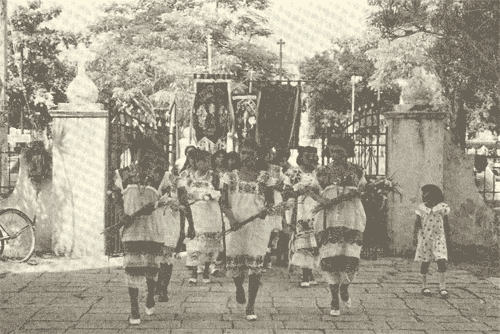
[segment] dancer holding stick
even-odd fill
[[[272,206],[274,197],[272,185],[273,181],[267,172],[258,170],[256,162],[257,152],[257,146],[254,142],[244,141],[240,153],[242,167],[238,170],[234,170],[225,174],[221,180],[222,190],[222,208],[231,225],[231,232],[227,234],[226,244],[227,260],[227,274],[233,278],[236,288],[236,300],[240,305],[247,302],[243,285],[245,277],[245,272],[249,272],[248,301],[246,309],[246,320],[257,320],[254,307],[259,287],[263,264],[263,260],[267,250],[268,240],[272,227],[267,225],[265,220],[266,206]],[[239,164],[238,157],[230,155],[228,160],[235,160],[234,164]]]
[[[161,223],[154,212],[161,202],[159,194],[157,190],[160,179],[155,171],[158,165],[159,150],[151,139],[145,139],[138,144],[137,162],[132,164],[125,180],[117,172],[115,184],[123,191],[116,193],[115,202],[122,227],[122,241],[124,249],[124,265],[131,306],[130,324],[140,324],[141,320],[138,302],[139,294],[139,289],[143,284],[145,278],[147,286],[146,315],[153,315],[155,302],[154,297],[156,283],[155,280],[162,256],[163,238],[161,231]]]

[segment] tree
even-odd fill
[[[373,74],[375,70],[373,62],[367,57],[366,53],[377,45],[377,40],[371,34],[363,38],[338,39],[333,41],[330,49],[303,61],[300,65],[300,71],[303,79],[308,81],[306,91],[310,95],[311,120],[317,137],[320,133],[323,120],[328,119],[329,123],[345,126],[351,112],[352,96],[352,89],[351,76],[361,76],[363,80],[355,85],[356,105],[360,105],[373,102],[376,91],[368,87],[368,80]],[[381,105],[392,105],[397,95],[398,89],[387,87],[381,94]]]
[[[25,6],[18,6],[14,8],[13,15],[9,21],[10,29],[9,49],[7,94],[9,99],[9,126],[20,127],[22,110],[27,110],[23,122],[27,128],[31,128],[30,121],[37,96],[45,91],[50,93],[53,97],[54,103],[66,102],[65,90],[76,74],[74,68],[60,60],[58,56],[63,49],[71,45],[76,45],[81,36],[48,28],[46,24],[61,14],[60,7],[46,7],[39,1],[34,1]]]
[[[493,129],[498,133],[500,124],[500,73],[499,40],[500,2],[493,0],[447,0],[443,1],[433,0],[371,0],[371,5],[376,6],[378,10],[371,16],[371,23],[381,31],[383,37],[389,40],[410,39],[420,34],[432,36],[433,41],[426,53],[432,63],[433,71],[439,79],[443,92],[452,115],[451,129],[454,135],[454,141],[461,146],[465,145],[467,126],[472,133],[480,128],[477,121],[487,127]]]
[[[211,3],[182,0],[159,1],[153,0],[141,0],[136,4],[109,4],[104,9],[105,15],[92,27],[91,46],[97,53],[97,58],[90,67],[89,73],[101,90],[101,101],[113,110],[125,110],[129,112],[157,117],[154,109],[166,101],[161,97],[170,96],[167,92],[177,92],[181,122],[188,120],[187,116],[192,106],[192,73],[207,72],[207,38],[211,37],[213,69],[214,73],[232,73],[238,83],[245,79],[249,70],[253,70],[255,77],[267,78],[275,73],[276,55],[256,45],[252,39],[257,36],[266,37],[272,33],[266,27],[266,21],[258,11],[267,6],[267,1],[228,1],[219,1],[220,6],[217,12]]]

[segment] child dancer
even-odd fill
[[[358,269],[364,229],[366,224],[366,218],[363,206],[359,196],[344,200],[337,205],[332,205],[318,212],[315,218],[315,231],[318,242],[320,267],[330,287],[332,301],[330,315],[335,316],[340,315],[339,295],[346,308],[352,307],[348,289],[354,278]],[[358,186],[362,186],[365,182],[355,165],[348,164],[345,158],[347,140],[343,140],[333,147],[336,153],[330,154],[334,160],[335,171],[328,167],[321,167],[316,172],[317,178],[323,190],[320,196],[315,197],[318,202],[326,205],[331,200],[343,195],[351,194],[356,191]]]
[[[294,253],[291,259],[290,263],[302,268],[302,281],[299,286],[304,288],[317,284],[313,277],[313,269],[317,260],[317,244],[314,232],[314,218],[311,210],[318,204],[310,194],[319,192],[320,187],[316,179],[314,171],[318,164],[317,148],[313,147],[299,147],[299,153],[297,159],[298,168],[293,168],[288,170],[285,177],[285,187],[284,191],[286,199],[291,196],[286,194],[292,193],[292,197],[295,204],[296,215],[291,215],[297,219],[292,219],[291,228],[295,233],[293,244]]]
[[[163,256],[160,265],[155,295],[159,295],[158,302],[168,302],[168,287],[172,274],[173,267],[172,258],[173,255],[180,252],[182,247],[183,237],[181,234],[181,224],[179,212],[167,208],[162,210],[157,211],[158,218],[162,223],[163,232],[162,233],[164,237]],[[177,188],[178,177],[166,171],[158,190],[164,199],[168,200],[169,198],[178,199]]]
[[[180,202],[186,207],[186,216],[192,216],[192,221],[189,226],[186,244],[186,249],[187,253],[186,264],[190,269],[192,273],[189,283],[196,284],[198,275],[196,267],[200,264],[204,265],[203,278],[203,283],[210,283],[209,268],[210,264],[215,261],[220,250],[220,241],[216,236],[222,229],[221,224],[222,218],[220,206],[218,201],[220,197],[220,192],[215,189],[213,183],[214,176],[211,167],[211,156],[210,152],[198,150],[194,154],[195,168],[192,170],[186,170],[181,173],[178,187],[184,188],[191,203],[186,203]]]
[[[116,184],[120,187],[125,181],[126,185],[115,204],[117,204],[118,213],[121,222],[125,223],[122,233],[122,240],[124,251],[124,265],[131,306],[130,324],[140,324],[141,320],[138,302],[139,289],[145,278],[147,285],[146,314],[150,315],[154,313],[155,302],[154,297],[156,281],[155,281],[162,254],[163,238],[159,221],[153,212],[159,204],[160,195],[156,189],[160,182],[154,176],[154,170],[156,166],[156,160],[159,155],[152,140],[145,139],[139,146],[137,163],[132,164],[126,179],[122,181],[119,171],[116,176]]]
[[[442,191],[438,186],[431,184],[421,187],[423,204],[422,202],[418,207],[416,211],[417,217],[415,224],[414,235],[414,244],[417,248],[414,261],[422,262],[421,266],[422,282],[422,289],[421,291],[424,296],[431,296],[431,292],[427,285],[427,275],[429,267],[431,261],[437,261],[439,276],[439,292],[441,297],[445,299],[449,296],[445,283],[446,262],[448,258],[447,253],[447,240],[449,240],[449,231],[448,214],[451,212],[449,206],[443,202],[444,198]]]
[[[229,173],[228,171],[221,180],[222,196],[221,206],[232,227],[236,224],[261,212],[265,207],[273,205],[273,194],[271,185],[273,182],[266,171],[260,171],[256,165],[257,147],[253,142],[245,141],[241,148],[241,162],[237,155],[229,153],[227,159]],[[246,309],[246,319],[252,321],[257,319],[254,308],[260,284],[263,262],[268,243],[268,237],[272,229],[267,220],[262,216],[233,232],[227,236],[227,275],[233,278],[236,289],[236,300],[240,305],[247,302],[243,285],[245,278],[245,272],[249,272],[248,291],[248,301]]]

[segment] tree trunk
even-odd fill
[[[453,95],[451,106],[452,115],[451,130],[452,134],[453,142],[458,145],[463,149],[465,149],[466,134],[467,124],[467,114],[462,96],[460,90],[456,89]]]

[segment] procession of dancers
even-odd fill
[[[170,173],[158,162],[162,152],[150,138],[141,142],[134,162],[129,167],[115,171],[113,198],[120,218],[119,226],[124,250],[124,268],[131,306],[130,324],[140,324],[139,289],[147,285],[146,315],[154,314],[156,302],[169,302],[168,288],[173,268],[172,258],[185,249],[187,266],[190,273],[189,284],[209,284],[214,263],[222,257],[222,239],[225,238],[226,275],[234,280],[235,300],[240,304],[246,304],[246,320],[256,320],[255,304],[265,267],[269,261],[270,237],[273,232],[286,231],[290,238],[289,264],[302,268],[302,278],[298,288],[307,288],[317,283],[312,271],[318,268],[331,291],[331,316],[340,316],[341,304],[346,308],[352,307],[349,288],[358,270],[366,221],[361,195],[366,182],[362,168],[347,161],[354,155],[354,144],[348,136],[331,139],[323,154],[331,162],[326,166],[320,166],[316,147],[299,147],[295,167],[289,164],[290,152],[271,147],[259,147],[255,142],[247,140],[240,146],[239,153],[218,151],[213,154],[192,146],[185,148],[186,158],[184,164]],[[427,295],[431,292],[426,285],[426,274],[431,261],[437,261],[440,274],[440,296],[446,299],[445,277],[447,254],[446,242],[449,229],[447,222],[449,208],[443,201],[441,189],[430,185],[423,188],[423,203],[417,208],[415,228],[416,261],[422,262],[422,294]]]

